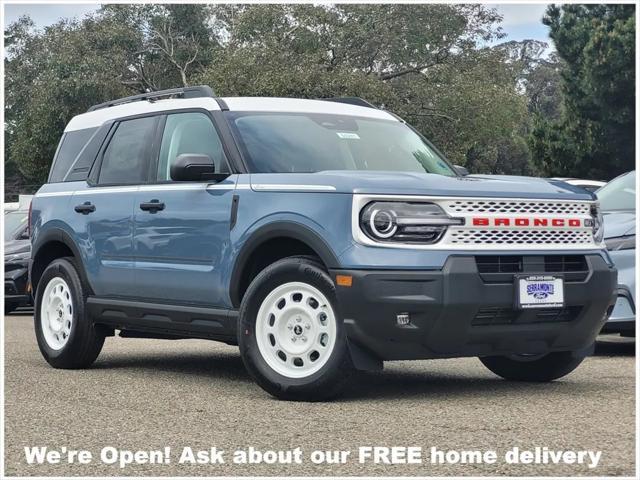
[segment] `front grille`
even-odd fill
[[[554,245],[580,245],[591,246],[593,241],[592,235],[589,231],[583,230],[568,230],[564,229],[534,230],[525,229],[517,230],[490,230],[486,229],[480,230],[474,230],[466,228],[451,228],[449,234],[448,238],[451,243],[455,245],[467,245],[471,246],[484,245],[539,245],[543,246]]]
[[[453,200],[446,203],[447,208],[454,212],[463,213],[504,213],[527,214],[564,215],[586,215],[590,214],[590,204],[585,203],[543,201],[539,200],[535,201],[481,200]]]
[[[538,274],[561,275],[566,282],[579,282],[585,280],[589,272],[589,267],[585,255],[538,255],[524,256],[502,255],[490,255],[486,256],[476,256],[476,266],[481,277],[485,283],[512,283],[514,274]]]
[[[582,306],[567,306],[562,308],[544,309],[515,310],[509,307],[487,307],[479,309],[472,322],[472,326],[506,325],[513,324],[561,323],[571,322],[579,316],[582,309]]]
[[[511,308],[490,307],[479,309],[471,324],[477,326],[482,325],[498,325],[511,324],[517,316],[517,312]]]

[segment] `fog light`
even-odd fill
[[[397,314],[397,325],[404,326],[404,325],[408,325],[410,322],[410,317],[409,313],[399,313],[401,314]]]

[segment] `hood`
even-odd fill
[[[635,232],[636,224],[636,213],[632,210],[621,210],[617,211],[607,211],[603,212],[604,224],[604,234],[605,238],[610,238],[633,234]]]
[[[315,173],[251,174],[252,187],[259,183],[262,187],[290,185],[326,186],[339,193],[390,194],[449,196],[488,197],[527,198],[581,200],[594,200],[595,196],[586,190],[555,180],[530,177],[507,176],[473,175],[462,177],[449,177],[436,174],[404,172],[368,171],[325,171]]]
[[[26,252],[30,251],[31,247],[31,244],[29,240],[10,240],[5,242],[5,247],[4,252],[5,256]]]

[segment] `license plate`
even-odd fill
[[[516,306],[521,309],[542,308],[556,308],[564,306],[564,286],[562,278],[550,276],[529,276],[516,278],[517,286]]]

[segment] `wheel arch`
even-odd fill
[[[41,276],[48,265],[55,259],[69,256],[73,257],[80,276],[84,284],[89,287],[89,294],[94,294],[88,280],[80,251],[69,233],[60,228],[54,227],[40,234],[36,242],[32,247],[32,258],[29,269],[29,279],[34,296],[37,289]]]
[[[338,258],[331,248],[319,234],[310,228],[300,223],[288,221],[281,221],[268,224],[257,229],[243,244],[236,258],[233,268],[230,281],[230,298],[234,307],[238,308],[248,285],[247,278],[251,271],[254,256],[272,242],[277,241],[288,242],[303,250],[293,249],[285,255],[277,255],[270,260],[274,261],[292,255],[308,254],[316,256],[324,265],[327,269],[338,267]]]

